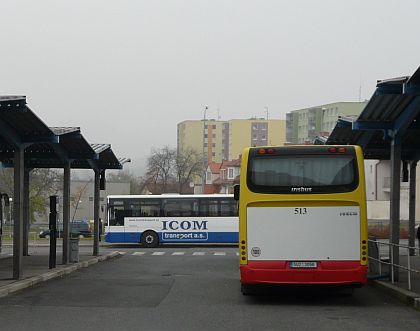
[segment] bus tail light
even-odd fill
[[[330,147],[332,148],[328,148],[328,152],[333,153],[344,153],[348,150],[344,147],[335,148],[337,147]]]
[[[258,154],[263,155],[267,154],[272,155],[274,155],[276,152],[276,150],[271,148],[267,149],[262,148],[258,150]]]
[[[366,265],[367,263],[368,251],[367,242],[366,240],[362,240],[361,245],[361,257],[362,265]]]
[[[246,254],[247,256],[246,242],[245,240],[241,240],[240,243],[240,250],[241,262],[246,262],[247,258]]]

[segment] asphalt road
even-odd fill
[[[237,249],[229,247],[170,247],[151,249],[113,247],[117,250],[127,252],[123,257],[95,265],[67,276],[0,300],[0,330],[184,330],[411,330],[420,330],[420,313],[370,286],[358,289],[351,295],[342,292],[311,289],[284,289],[266,292],[253,296],[243,296],[240,292]]]

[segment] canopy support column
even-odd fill
[[[29,231],[30,227],[29,210],[29,180],[30,170],[32,169],[25,168],[24,171],[24,178],[23,183],[24,181],[23,196],[23,256],[29,256]]]
[[[393,136],[391,144],[391,174],[390,219],[390,254],[391,260],[394,265],[393,270],[391,274],[392,281],[399,281],[399,268],[395,266],[399,264],[399,246],[400,228],[400,186],[401,178],[400,180],[401,168],[401,140],[399,136]]]
[[[14,195],[13,199],[14,207],[13,212],[14,216],[13,245],[13,279],[21,279],[23,275],[23,227],[24,213],[23,209],[24,191],[24,150],[23,145],[15,148],[14,157]]]
[[[409,247],[415,247],[415,240],[416,236],[415,229],[415,220],[416,198],[416,171],[417,161],[412,161],[410,164],[410,169],[409,176],[410,174],[409,191],[409,230],[408,228],[409,236]],[[415,249],[413,248],[409,250],[409,256],[415,256]]]
[[[99,253],[99,224],[100,192],[100,172],[99,168],[94,170],[95,175],[94,184],[94,236],[93,255],[98,257]]]
[[[64,168],[63,191],[63,236],[62,259],[62,263],[67,264],[69,260],[69,239],[70,231],[69,233],[70,213],[70,175],[71,167],[70,162],[66,162]]]

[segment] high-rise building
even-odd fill
[[[229,121],[229,147],[228,160],[236,159],[242,152],[244,148],[249,147],[263,146],[284,145],[285,141],[285,120],[267,120],[260,118],[252,118],[250,119],[233,119]]]
[[[362,102],[339,102],[321,105],[292,111],[286,114],[286,143],[297,144],[313,143],[316,136],[324,136],[330,134],[340,116],[359,115],[368,102],[367,100]]]
[[[187,120],[178,124],[178,129],[177,146],[178,150],[184,150],[191,148],[200,153],[203,153],[206,163],[215,162],[219,163],[223,160],[228,160],[237,159],[245,147],[255,146],[276,145],[283,145],[285,141],[285,133],[286,121],[273,119],[271,120],[253,118],[249,119],[234,119],[227,121],[217,121],[213,119],[207,120]]]

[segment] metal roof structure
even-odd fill
[[[49,127],[41,120],[36,115],[26,104],[26,98],[22,96],[0,96],[0,162],[7,167],[12,167],[14,163],[14,151],[17,145],[24,146],[25,152],[25,167],[30,168],[62,168],[67,161],[71,160],[71,167],[77,169],[122,169],[123,166],[113,152],[110,144],[89,144],[81,133],[80,127]]]
[[[130,161],[126,158],[120,159],[116,157],[109,144],[89,144],[82,135],[79,127],[49,127],[41,120],[35,114],[26,104],[26,96],[0,96],[0,160],[3,166],[14,167],[14,177],[13,216],[14,220],[13,259],[13,278],[18,279],[22,277],[23,262],[23,255],[28,255],[28,242],[29,204],[29,172],[34,168],[60,168],[64,169],[63,184],[63,264],[67,264],[69,257],[69,231],[70,209],[70,169],[93,169],[95,174],[94,187],[94,236],[93,255],[98,255],[99,249],[99,208],[100,190],[105,184],[105,169],[122,169],[123,164]]]
[[[372,159],[380,159],[385,160],[390,159],[390,147],[393,139],[398,139],[401,143],[402,149],[401,160],[420,160],[420,151],[418,147],[420,144],[420,66],[412,76],[408,76],[378,81],[376,89],[371,99],[362,112],[358,117],[343,117],[339,119],[336,126],[326,141],[326,144],[353,144],[362,146],[364,150],[365,158]]]

